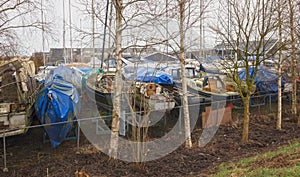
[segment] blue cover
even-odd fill
[[[91,69],[92,71],[92,68],[79,68],[84,74],[88,73]]]
[[[277,93],[278,91],[277,76],[276,72],[270,70],[269,68],[259,66],[261,67],[258,67],[256,78],[255,77],[254,83],[256,86],[256,91],[259,93],[264,94]],[[240,71],[239,72],[239,78],[245,81],[246,79],[246,70],[244,69]],[[252,78],[253,80],[254,74],[254,67],[250,67],[249,70],[250,78]],[[282,87],[284,87],[284,83],[285,83],[284,79],[282,79]]]
[[[37,112],[37,116],[41,124],[48,124],[57,123],[57,124],[49,126],[44,127],[50,139],[52,147],[56,147],[61,144],[61,142],[65,140],[67,135],[72,127],[73,123],[69,122],[70,123],[60,123],[63,122],[70,121],[74,120],[79,113],[80,109],[80,98],[78,93],[75,87],[71,84],[63,79],[61,75],[54,75],[53,80],[48,82],[42,90],[40,90],[35,103],[35,108]]]
[[[173,79],[171,75],[161,70],[159,70],[155,68],[143,67],[139,67],[136,74],[136,81],[143,82],[153,82],[157,84],[174,84]]]

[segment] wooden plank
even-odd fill
[[[220,125],[225,125],[229,124],[232,120],[232,112],[231,107],[228,107],[216,110],[211,110],[211,108],[210,106],[205,108],[206,111],[204,112],[202,112],[202,128],[207,128],[211,127],[216,126],[219,121]],[[223,112],[224,111],[223,117],[222,115],[221,117],[221,112]]]

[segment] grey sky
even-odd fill
[[[54,19],[54,32],[57,39],[58,40],[54,40],[46,34],[45,41],[45,51],[49,51],[50,48],[58,48],[63,47],[63,0],[47,0],[53,5],[47,6],[49,8],[45,16],[46,19]],[[24,41],[21,45],[23,46],[25,51],[28,56],[33,52],[37,52],[42,51],[43,47],[42,46],[42,32],[40,31],[31,32],[20,30],[20,34],[28,34],[26,35],[21,35],[21,40]],[[71,9],[72,13],[72,24],[77,26],[77,28],[80,28],[80,19],[82,19],[82,27],[86,30],[91,30],[90,20],[83,16],[75,6],[78,6],[74,0],[71,0],[71,4],[73,5]],[[70,47],[69,26],[69,0],[65,0],[65,7],[66,33],[66,37],[65,44],[66,42],[66,47]],[[215,41],[213,34],[206,31],[205,34],[205,47],[208,48],[212,47],[214,45]],[[77,33],[73,29],[72,34],[73,38],[72,42],[74,47],[81,47],[81,43]],[[199,32],[197,28],[194,28],[193,35],[199,35]],[[101,40],[98,39],[96,43],[98,47],[102,46]],[[85,42],[89,43],[88,39],[86,37]],[[45,5],[47,3],[46,0],[43,0]],[[204,21],[206,22],[212,19],[208,19]],[[192,37],[187,36],[187,40]],[[97,26],[101,25],[96,23],[96,27]],[[85,47],[91,47],[90,45]]]

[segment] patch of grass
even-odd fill
[[[300,145],[299,141],[295,141],[286,146],[278,149],[274,151],[272,151],[252,157],[242,159],[238,162],[234,163],[224,163],[219,166],[219,172],[211,176],[219,177],[228,176],[236,177],[245,176],[265,177],[263,176],[296,176],[300,174],[300,162],[299,155],[295,157],[295,154],[300,154]],[[283,163],[280,161],[278,161],[277,157],[285,157],[285,162],[288,162],[289,165],[284,165],[284,164],[280,167],[275,168],[271,167],[263,167],[259,164],[265,164],[265,162],[276,164],[277,163]]]

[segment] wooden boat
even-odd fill
[[[131,98],[133,98],[131,102],[134,108],[138,110],[142,111],[146,113],[153,111],[168,111],[174,108],[177,102],[176,98],[179,98],[179,94],[178,89],[174,84],[172,77],[169,73],[165,72],[159,68],[149,67],[142,65],[137,68],[135,73],[132,73],[129,78],[130,78],[132,82],[131,86],[132,94]]]
[[[113,85],[115,74],[115,72],[109,72],[111,71],[104,72],[104,70],[98,69],[94,69],[84,77],[83,81],[84,87],[84,89],[88,97],[96,102],[97,106],[101,107],[107,110],[111,111],[113,107]]]
[[[3,137],[5,131],[5,136],[12,136],[25,133],[28,129],[26,127],[31,125],[34,113],[34,104],[36,96],[41,86],[38,81],[34,78],[35,72],[35,65],[33,61],[19,58],[15,58],[5,62],[0,65],[0,78],[1,82],[0,97],[0,136]]]
[[[132,95],[133,100],[131,102],[134,108],[141,111],[146,113],[152,111],[168,111],[174,108],[175,106],[174,91],[173,93],[166,87],[162,85],[151,82],[150,83],[146,82],[135,82],[133,85],[133,97]]]
[[[195,92],[206,97],[210,97],[214,100],[228,100],[235,99],[239,97],[239,95],[235,88],[231,86],[226,84],[221,78],[219,75],[209,75],[202,77],[189,79],[187,83],[188,87]]]
[[[221,75],[215,74],[208,75],[204,76],[202,76],[197,72],[195,67],[191,66],[186,66],[185,71],[186,69],[186,75],[188,91],[192,93],[200,95],[206,98],[206,100],[209,100],[214,99],[212,100],[232,99],[237,98],[239,95],[235,88],[231,85],[225,83],[222,79]],[[179,66],[178,68],[174,68],[170,69],[170,73],[171,73],[174,79],[175,84],[179,87],[182,87],[181,77],[180,72],[181,74]]]

